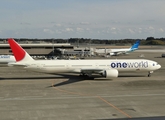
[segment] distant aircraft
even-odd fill
[[[118,49],[96,49],[95,52],[99,54],[104,54],[104,53],[108,55],[114,56],[122,54],[126,54],[130,52],[132,52],[138,49],[140,42],[140,40],[137,40],[132,47],[128,48]]]
[[[113,78],[114,77],[118,77],[118,73],[124,71],[130,72],[135,71],[148,72],[148,76],[156,70],[161,68],[161,65],[154,61],[145,59],[122,59],[96,60],[35,60],[18,44],[14,39],[10,38],[9,37],[8,42],[16,59],[16,63],[11,63],[11,65],[20,66],[22,66],[27,69],[38,72],[49,73],[77,73],[81,75],[82,76],[86,76],[93,77],[93,74],[96,74],[107,79]]]
[[[6,63],[16,62],[15,57],[12,55],[0,55],[0,64],[8,64]]]

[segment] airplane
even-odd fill
[[[15,63],[9,63],[15,66],[21,66],[29,70],[33,70],[32,71],[54,74],[65,73],[77,73],[84,77],[86,76],[91,77],[95,74],[100,75],[97,77],[103,77],[107,79],[112,79],[110,78],[118,77],[119,72],[124,72],[122,71],[130,72],[135,71],[146,72],[144,71],[148,72],[148,78],[153,72],[154,71],[159,69],[162,67],[156,62],[151,60],[143,59],[115,59],[91,60],[35,60],[18,44],[14,39],[10,38],[9,37],[8,42],[13,53],[15,57],[16,61]]]
[[[13,62],[11,63],[16,62],[15,57],[12,55],[0,55],[0,64],[5,64],[10,63]]]
[[[10,65],[7,63],[11,63],[16,62],[15,57],[12,55],[0,55],[0,64],[6,64]],[[31,56],[34,58],[36,58],[36,56]],[[39,55],[39,58],[42,58],[42,56],[40,57]],[[44,59],[44,56],[43,57]]]
[[[95,52],[99,54],[104,54],[104,53],[111,56],[116,56],[122,54],[129,54],[127,53],[132,52],[138,49],[140,42],[140,40],[138,40],[132,45],[133,46],[129,48],[117,49],[96,49]]]

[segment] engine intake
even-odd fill
[[[110,70],[105,70],[103,73],[103,77],[108,78],[118,77],[118,70],[114,69],[108,69]]]

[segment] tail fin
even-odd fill
[[[131,48],[131,50],[135,50],[138,49],[140,42],[140,40],[137,40]]]
[[[16,62],[20,62],[21,61],[22,62],[34,60],[20,45],[14,40],[14,39],[10,38],[9,37],[8,42],[13,53],[16,60]]]

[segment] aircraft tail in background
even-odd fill
[[[137,50],[140,44],[140,40],[137,40],[130,49],[130,51],[132,51]]]
[[[116,55],[125,54],[129,54],[129,53],[134,51],[137,50],[140,44],[140,39],[138,39],[130,48],[118,49],[111,49],[111,51],[110,55]]]

